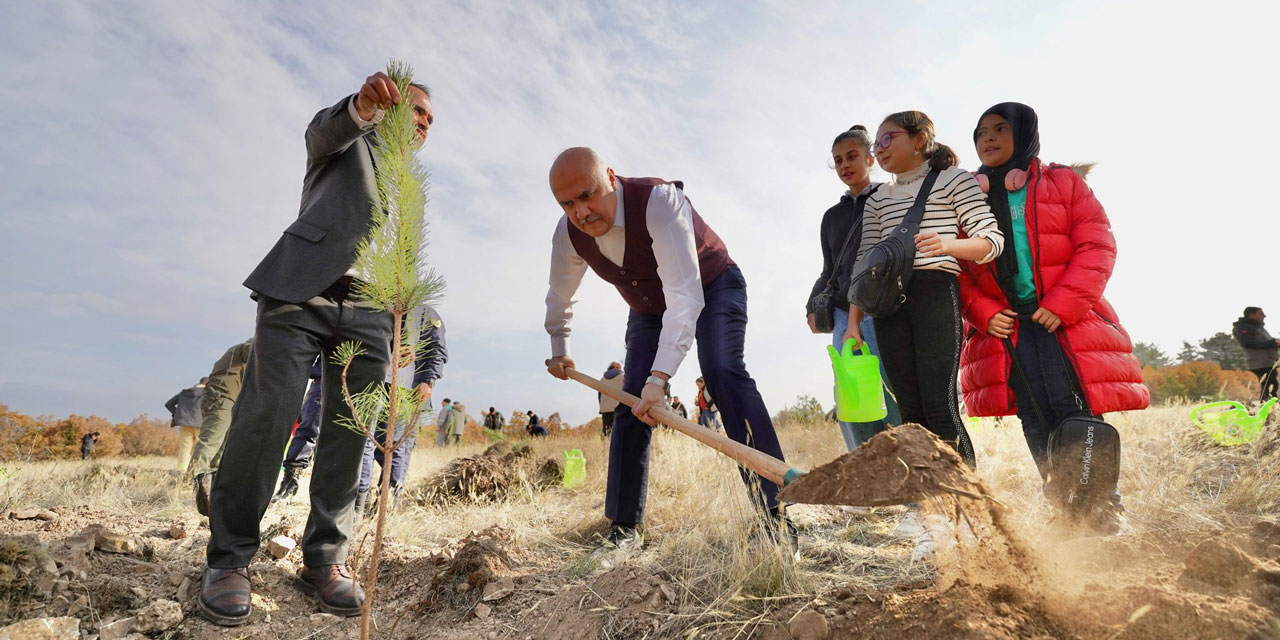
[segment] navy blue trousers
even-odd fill
[[[721,412],[727,436],[781,460],[783,453],[772,424],[770,414],[745,364],[743,355],[747,320],[747,293],[745,281],[737,266],[732,266],[705,287],[705,306],[697,322],[695,334],[702,375]],[[610,443],[605,514],[613,523],[637,525],[642,522],[646,502],[650,444],[653,430],[634,416],[626,405],[619,405],[615,413]],[[652,369],[662,325],[662,317],[631,312],[625,333],[627,348],[623,389],[631,394],[639,395]],[[778,486],[741,467],[741,474],[754,503],[760,508],[775,509]]]
[[[1042,478],[1047,479],[1049,470],[1048,449],[1049,434],[1065,418],[1091,415],[1076,394],[1078,376],[1063,351],[1057,336],[1030,318],[1036,307],[1035,303],[1016,307],[1019,314],[1015,354],[1026,378],[1019,376],[1016,367],[1010,373],[1010,382],[1018,408],[1017,414],[1023,426],[1024,438]],[[1080,504],[1081,509],[1089,507],[1095,501],[1106,501],[1119,506],[1122,498],[1116,490],[1107,495],[1096,495]],[[1042,421],[1031,401],[1031,393],[1044,416]],[[1049,495],[1050,500],[1056,503],[1061,496]]]
[[[1023,427],[1024,437],[1042,478],[1046,477],[1049,469],[1047,452],[1049,435],[1055,425],[1065,418],[1088,415],[1075,395],[1075,374],[1068,363],[1055,334],[1051,333],[1040,324],[1030,319],[1030,313],[1035,312],[1035,304],[1029,308],[1019,306],[1020,315],[1017,325],[1016,357],[1026,378],[1019,376],[1017,367],[1011,369],[1010,382],[1018,409],[1017,414]],[[1044,415],[1043,421],[1034,409],[1032,396]]]
[[[284,467],[305,468],[309,465],[319,434],[321,411],[321,390],[322,386],[316,378],[304,399],[298,426],[292,437],[283,463]]]

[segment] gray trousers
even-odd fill
[[[234,406],[222,462],[213,481],[210,509],[210,538],[207,550],[208,566],[223,569],[249,566],[260,544],[260,522],[272,496],[284,454],[308,379],[308,372],[317,355],[324,352],[321,429],[314,456],[310,495],[311,510],[302,541],[304,565],[311,567],[345,563],[354,522],[353,510],[366,436],[334,422],[351,413],[342,396],[341,368],[328,361],[330,352],[344,341],[359,341],[365,353],[353,360],[346,377],[352,394],[382,383],[390,363],[391,314],[343,300],[318,296],[297,305],[262,296],[258,305],[255,336],[240,395]]]
[[[224,442],[231,422],[231,413],[236,400],[222,392],[206,388],[206,392],[201,400],[202,422],[197,442],[188,469],[188,475],[195,475],[216,469],[220,464]]]

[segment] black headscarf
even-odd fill
[[[1012,276],[1019,271],[1013,239],[1012,217],[1008,202],[1008,192],[1005,186],[1006,175],[1013,169],[1027,171],[1040,150],[1037,114],[1030,106],[1014,102],[1004,102],[991,107],[982,114],[973,134],[975,146],[978,142],[978,133],[982,120],[993,113],[999,115],[1009,122],[1012,128],[1014,144],[1013,154],[1007,162],[997,167],[981,166],[978,172],[989,178],[988,202],[1005,240],[1004,249],[996,262],[998,280],[1012,303]]]

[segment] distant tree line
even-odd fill
[[[1143,379],[1157,402],[1181,399],[1194,401],[1217,400],[1234,400],[1242,402],[1258,398],[1260,392],[1255,376],[1245,370],[1245,357],[1242,349],[1229,332],[1219,332],[1193,343],[1183,340],[1181,348],[1175,357],[1171,357],[1153,343],[1139,342],[1134,344],[1134,353],[1143,367]]]
[[[99,432],[99,438],[93,452],[94,457],[128,457],[144,455],[176,455],[178,434],[166,421],[142,415],[127,423],[113,423],[101,417],[72,415],[61,419],[48,416],[32,417],[10,409],[7,405],[0,403],[0,460],[36,460],[79,459],[82,438],[88,433]]]

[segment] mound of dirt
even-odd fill
[[[963,462],[955,450],[919,424],[906,424],[878,434],[854,450],[805,474],[785,487],[777,498],[789,502],[865,506],[883,506],[918,502],[930,497],[948,493],[976,497],[986,492],[981,490],[980,481]]]
[[[1231,542],[1218,539],[1209,539],[1196,546],[1184,561],[1185,569],[1183,577],[1201,581],[1221,587],[1232,587],[1254,571],[1256,562],[1253,558]]]
[[[422,612],[445,607],[468,610],[479,602],[488,584],[507,574],[515,563],[508,549],[512,544],[511,533],[499,527],[492,527],[484,531],[475,533],[459,541],[459,547],[449,556],[445,551],[443,567],[436,573],[418,607]]]
[[[532,451],[526,446],[514,447],[504,442],[492,444],[483,454],[453,459],[444,470],[424,482],[412,495],[421,504],[445,504],[453,502],[479,503],[500,500],[506,497],[512,489],[525,485],[541,489],[558,484],[563,473],[558,462],[551,458],[535,463],[532,459]]]

